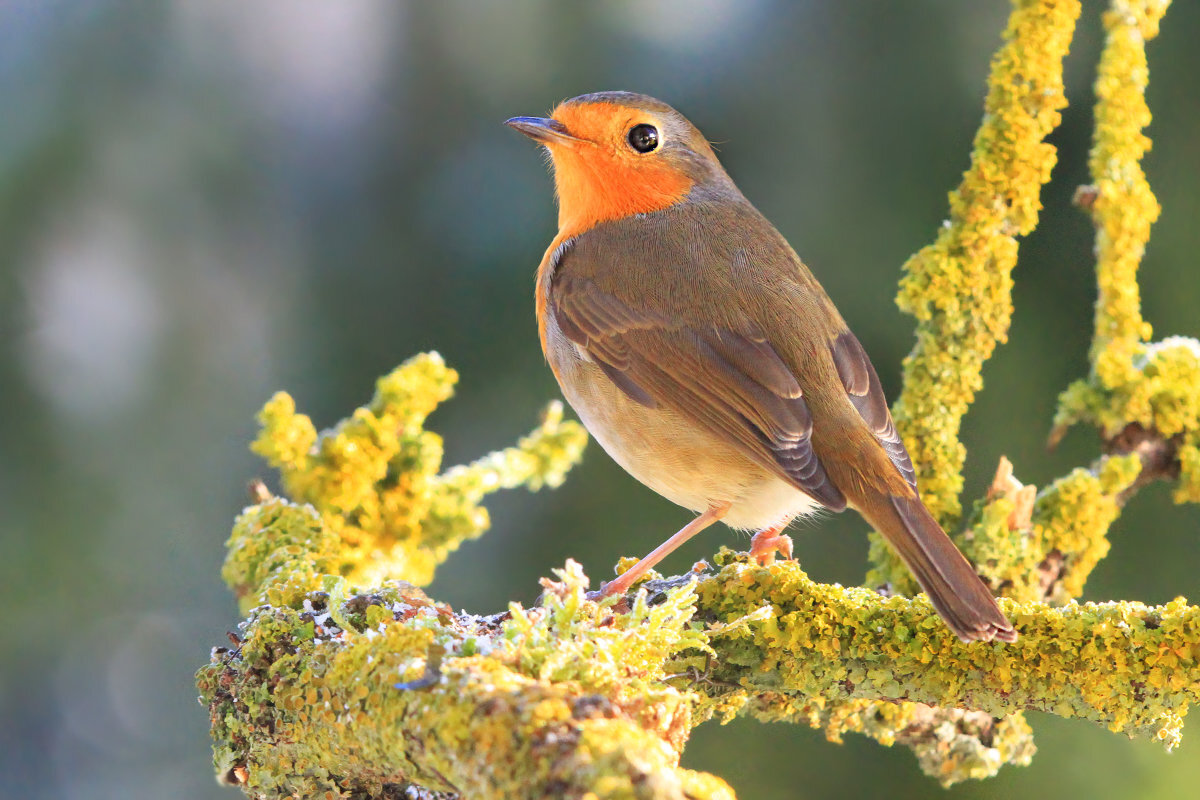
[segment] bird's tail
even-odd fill
[[[889,495],[861,510],[871,524],[879,530],[911,571],[948,627],[963,641],[989,641],[995,638],[1011,643],[1017,639],[1017,633],[999,608],[990,591],[915,493],[909,497]]]

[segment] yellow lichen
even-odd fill
[[[244,510],[238,518],[227,544],[227,555],[221,576],[239,599],[243,612],[262,602],[289,607],[318,586],[325,575],[339,574],[342,561],[340,540],[311,506],[298,506],[279,497]]]
[[[944,525],[957,520],[965,450],[958,436],[962,418],[982,385],[981,370],[997,343],[1005,341],[1011,317],[1012,270],[1017,261],[1017,236],[1028,234],[1037,224],[1040,188],[1048,180],[1057,157],[1054,147],[1043,140],[1059,123],[1063,106],[1062,62],[1068,50],[1080,8],[1078,0],[1051,2],[1015,2],[1001,48],[992,61],[984,119],[975,138],[971,162],[958,189],[950,195],[950,217],[935,241],[908,260],[897,303],[918,320],[916,345],[905,361],[903,390],[893,410],[897,425],[913,459],[925,504]],[[872,534],[872,559],[876,567],[867,582],[908,592],[915,589],[915,582],[878,536]]]
[[[1023,637],[1015,645],[961,642],[944,627],[925,599],[884,598],[870,590],[815,584],[791,561],[763,569],[747,557],[723,554],[720,572],[667,590],[654,605],[641,593],[626,614],[586,598],[587,577],[569,563],[535,608],[512,607],[506,619],[455,614],[408,584],[389,584],[335,606],[332,595],[313,591],[293,608],[261,606],[242,624],[239,647],[217,651],[197,679],[213,718],[217,763],[257,796],[311,795],[331,787],[376,793],[384,783],[410,783],[473,797],[536,797],[554,793],[623,797],[636,785],[644,798],[731,797],[719,778],[678,770],[678,757],[691,727],[714,714],[730,712],[819,725],[834,739],[851,730],[914,746],[927,769],[945,783],[990,774],[1003,763],[1024,763],[1032,752],[1026,725],[1011,713],[1027,708],[1086,719],[1128,735],[1144,735],[1174,747],[1188,706],[1200,699],[1200,610],[1179,599],[1159,608],[1130,602],[1051,607],[1038,603],[1004,604]],[[935,740],[905,741],[907,729],[938,721]],[[923,703],[982,710],[983,714],[926,708]]]
[[[1139,163],[1151,144],[1142,131],[1151,120],[1144,96],[1148,75],[1144,44],[1155,36],[1169,0],[1112,0],[1110,9],[1104,16],[1106,42],[1096,80],[1096,127],[1089,165],[1093,182],[1089,206],[1096,229],[1096,245],[1098,294],[1089,378],[1074,383],[1061,395],[1053,436],[1057,439],[1070,424],[1090,421],[1109,440],[1133,424],[1166,439],[1178,437],[1181,468],[1175,499],[1179,502],[1200,500],[1194,447],[1200,440],[1200,341],[1171,336],[1158,343],[1148,344],[1152,329],[1141,317],[1136,273],[1160,209]]]
[[[991,581],[994,587],[1008,597],[1021,602],[1045,600],[1058,605],[1081,594],[1088,575],[1109,550],[1107,532],[1120,513],[1119,495],[1137,479],[1142,465],[1138,455],[1105,458],[1097,470],[1076,469],[1042,491],[1036,499],[1029,529],[1014,529],[1008,524],[1012,501],[1004,496],[982,504],[967,534],[964,549]]]
[[[1181,476],[1174,494],[1175,501],[1180,503],[1187,502],[1200,502],[1200,430],[1189,435],[1186,443],[1179,450],[1179,456],[1181,467]]]
[[[1173,748],[1188,706],[1200,700],[1200,609],[1179,599],[1159,608],[1134,602],[1070,604],[1055,609],[1040,603],[1003,602],[1021,637],[1015,644],[961,642],[942,625],[925,599],[885,598],[867,590],[814,583],[790,561],[765,570],[739,557],[729,561],[717,576],[698,585],[699,610],[725,620],[767,603],[774,609],[765,619],[710,637],[710,643],[722,656],[705,674],[709,686],[735,686],[727,692],[744,692],[747,711],[772,720],[802,714],[815,697],[829,706],[857,699],[904,701],[977,709],[999,716],[1030,708],[1090,720],[1115,731],[1154,738]],[[1169,671],[1159,664],[1169,652]]]
[[[409,585],[395,585],[346,601],[336,615],[350,620],[348,628],[337,625],[330,596],[312,592],[299,609],[260,607],[242,627],[244,638],[236,650],[217,651],[197,680],[213,714],[214,733],[220,738],[216,761],[227,771],[239,768],[245,790],[260,796],[316,796],[328,790],[380,792],[384,784],[408,783],[476,798],[575,796],[733,800],[732,790],[717,777],[678,768],[679,753],[691,723],[691,694],[662,683],[664,664],[681,649],[704,646],[704,635],[692,625],[695,595],[690,584],[673,589],[653,608],[642,597],[629,614],[614,615],[609,606],[586,599],[587,577],[571,562],[535,609],[512,608],[507,621],[453,614]]]
[[[253,449],[280,470],[284,489],[296,502],[313,506],[336,543],[336,563],[331,572],[364,584],[397,577],[422,586],[432,580],[434,568],[465,540],[479,536],[489,527],[489,517],[479,501],[488,493],[525,484],[532,489],[560,484],[569,468],[580,459],[587,435],[578,423],[563,420],[561,403],[551,404],[538,428],[515,446],[438,475],[442,454],[442,438],[422,427],[426,416],[451,394],[457,376],[436,353],[417,356],[378,381],[373,400],[333,428],[318,435],[309,417],[297,413],[293,400],[283,392],[275,396],[259,414],[262,429]],[[244,596],[254,588],[244,580],[248,569],[234,563],[226,566]],[[231,546],[230,560],[240,559],[241,549]]]
[[[1097,97],[1094,142],[1089,163],[1095,194],[1090,210],[1096,225],[1096,251],[1099,289],[1091,354],[1095,377],[1099,385],[1113,390],[1136,378],[1133,362],[1143,343],[1151,337],[1151,327],[1141,317],[1136,275],[1152,225],[1161,211],[1139,163],[1152,144],[1142,131],[1152,120],[1144,95],[1149,78],[1144,43],[1158,34],[1158,23],[1170,0],[1114,0],[1104,16],[1106,39],[1095,84]]]
[[[719,572],[660,582],[625,605],[589,599],[579,566],[568,562],[537,606],[487,618],[453,613],[401,579],[424,584],[450,551],[488,526],[482,496],[503,486],[556,484],[579,455],[585,435],[553,406],[539,429],[512,448],[440,474],[441,439],[422,428],[428,412],[450,395],[456,376],[434,354],[417,357],[380,381],[373,402],[321,435],[285,393],[266,404],[255,449],[280,469],[288,499],[267,497],[238,517],[223,574],[250,614],[233,649],[218,648],[196,679],[210,711],[217,773],[255,797],[377,795],[405,784],[472,797],[730,798],[733,792],[719,778],[677,767],[690,728],[709,718],[743,715],[811,724],[835,741],[851,731],[913,748],[926,772],[945,784],[991,775],[1004,763],[1027,763],[1034,749],[1022,711],[1033,708],[1176,745],[1188,706],[1200,700],[1200,611],[1180,598],[1159,608],[1131,602],[1080,605],[1072,600],[1107,547],[1106,532],[1144,469],[1140,455],[1110,455],[1047,486],[1030,509],[1028,493],[996,492],[980,503],[961,544],[992,584],[1011,597],[1001,604],[1021,634],[1017,643],[962,643],[949,632],[926,601],[813,582],[791,561],[765,568],[727,552],[718,557]],[[898,302],[918,319],[917,345],[908,361],[896,418],[919,470],[924,499],[944,523],[958,516],[964,451],[957,437],[962,417],[980,386],[980,368],[1008,329],[1017,238],[1033,229],[1055,152],[1044,140],[1063,107],[1061,65],[1079,9],[1079,0],[1015,0],[1003,47],[993,61],[986,110],[967,174],[951,199],[950,219],[936,242],[910,259]],[[1158,209],[1137,163],[1147,148],[1144,41],[1155,35],[1165,0],[1112,0],[1097,88],[1097,129],[1091,161],[1100,289],[1090,377],[1063,393],[1057,423],[1093,422],[1111,439],[1137,425],[1179,454],[1176,500],[1200,501],[1200,343],[1176,337],[1152,345],[1138,306],[1136,269]],[[875,540],[871,583],[910,591],[914,584]]]

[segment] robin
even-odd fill
[[[548,148],[559,204],[558,232],[537,269],[536,308],[541,346],[566,398],[602,447],[631,475],[671,501],[700,515],[601,591],[619,595],[675,548],[719,519],[734,529],[754,529],[751,554],[764,565],[778,552],[790,559],[792,541],[781,532],[797,516],[852,507],[880,532],[908,566],[949,628],[964,641],[1015,640],[1017,634],[978,575],[920,501],[912,462],[894,426],[879,380],[868,356],[812,273],[780,234],[739,191],[698,129],[665,102],[630,92],[601,92],[564,101],[549,118],[515,117],[505,123]]]

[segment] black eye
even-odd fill
[[[659,144],[659,136],[657,128],[652,125],[646,124],[638,124],[631,129],[628,134],[628,141],[635,151],[642,153],[647,153],[657,148]]]

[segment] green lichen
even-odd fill
[[[1020,602],[1045,601],[1059,605],[1081,594],[1088,575],[1109,550],[1107,533],[1121,511],[1120,495],[1139,477],[1143,464],[1137,455],[1104,458],[1096,470],[1076,469],[1038,494],[1029,528],[1014,529],[1009,524],[1013,504],[1009,497],[999,497],[981,504],[975,521],[968,530],[964,549],[1001,593]]]
[[[868,736],[889,747],[899,743],[912,749],[923,771],[947,787],[966,780],[992,777],[1004,764],[1028,765],[1036,751],[1031,730],[1023,715],[1017,712],[998,720],[984,712],[937,707],[911,702],[898,703],[853,700],[842,702],[825,702],[811,710],[811,718],[805,721],[815,728],[824,730],[829,741],[840,743],[845,733],[856,733]]]
[[[1181,471],[1180,479],[1173,496],[1175,501],[1179,503],[1190,502],[1200,502],[1200,433],[1193,433],[1188,438],[1186,443],[1179,448],[1179,456]]]
[[[1158,208],[1138,164],[1147,147],[1144,42],[1156,34],[1164,0],[1112,0],[1097,88],[1097,129],[1092,157],[1099,288],[1091,375],[1065,391],[1056,423],[1091,422],[1110,439],[1111,454],[1054,482],[1035,498],[1001,491],[978,503],[960,544],[1006,599],[1001,604],[1021,634],[1017,643],[962,643],[945,628],[926,600],[813,583],[792,561],[765,568],[727,551],[718,557],[719,572],[647,582],[630,604],[588,599],[586,576],[570,561],[535,607],[490,617],[455,614],[417,589],[455,547],[488,527],[482,497],[500,487],[556,485],[583,450],[584,432],[552,405],[539,428],[516,446],[439,474],[442,440],[422,427],[431,410],[450,396],[456,377],[435,354],[418,356],[379,381],[373,401],[322,434],[285,393],[266,404],[255,449],[280,470],[287,499],[266,497],[237,518],[223,575],[249,614],[234,648],[218,648],[196,678],[211,718],[217,774],[252,797],[383,797],[408,786],[421,797],[733,798],[723,780],[677,766],[690,729],[708,718],[744,715],[814,725],[836,742],[850,732],[913,748],[923,769],[945,785],[993,774],[1004,764],[1027,764],[1034,750],[1024,709],[1076,717],[1175,746],[1188,707],[1200,699],[1200,611],[1180,598],[1159,608],[1131,602],[1080,605],[1073,600],[1108,547],[1106,535],[1126,495],[1148,479],[1142,456],[1112,445],[1114,437],[1140,425],[1177,460],[1150,477],[1179,474],[1175,499],[1200,502],[1200,342],[1174,337],[1152,345],[1138,305],[1136,270]],[[981,366],[1007,332],[1018,237],[1032,230],[1055,153],[1044,141],[1063,108],[1061,65],[1079,9],[1078,0],[1015,0],[1003,47],[993,61],[986,110],[964,182],[952,196],[950,219],[936,242],[910,259],[898,302],[919,320],[896,418],[914,456],[926,503],[947,524],[958,517],[963,458],[958,426],[980,385]],[[910,577],[875,539],[870,585],[912,591]]]
[[[557,486],[581,456],[587,436],[580,424],[563,420],[561,403],[550,404],[539,427],[515,446],[439,474],[442,455],[442,438],[422,427],[427,415],[451,394],[457,376],[436,353],[418,355],[378,381],[373,400],[330,430],[319,434],[308,416],[297,413],[293,399],[279,392],[258,414],[262,429],[252,448],[280,471],[285,492],[296,502],[311,505],[327,530],[318,536],[323,545],[321,570],[366,585],[387,578],[400,578],[422,586],[432,580],[434,568],[464,541],[481,535],[490,525],[486,509],[479,503],[485,495],[501,488]],[[232,542],[226,577],[251,606],[259,570],[253,563],[240,564],[241,559],[261,557]],[[315,535],[304,530],[279,530],[280,542]],[[246,525],[262,524],[255,509],[249,510]]]
[[[493,618],[454,613],[408,584],[392,583],[334,606],[331,594],[312,592],[295,608],[259,606],[242,626],[239,647],[217,650],[197,677],[203,700],[210,708],[219,771],[253,797],[319,796],[324,792],[364,792],[377,797],[384,785],[408,783],[469,797],[733,797],[720,779],[678,769],[678,758],[691,728],[709,717],[736,714],[817,725],[835,740],[852,731],[913,747],[927,770],[945,784],[994,772],[1003,763],[1025,763],[1033,752],[1026,724],[1013,713],[1027,708],[1090,720],[1117,732],[1154,738],[1173,748],[1188,706],[1200,699],[1200,610],[1179,599],[1159,608],[1131,602],[1051,606],[1004,601],[1022,636],[1016,644],[963,643],[947,631],[924,598],[910,599],[812,582],[793,561],[762,568],[745,556],[725,553],[721,571],[666,589],[655,604],[644,591],[625,613],[586,597],[587,578],[570,562],[537,606]]]
[[[1104,18],[1106,41],[1096,81],[1096,127],[1089,165],[1093,181],[1088,206],[1096,228],[1096,244],[1098,293],[1089,377],[1072,384],[1060,397],[1053,438],[1058,439],[1069,426],[1082,422],[1093,424],[1106,439],[1112,439],[1132,424],[1179,443],[1180,479],[1174,495],[1177,502],[1200,501],[1200,488],[1195,452],[1200,439],[1200,341],[1172,336],[1151,345],[1151,326],[1142,319],[1136,276],[1153,224],[1161,211],[1139,162],[1151,146],[1143,131],[1152,119],[1144,98],[1148,75],[1144,43],[1158,34],[1159,23],[1169,4],[1166,0],[1114,0]]]
[[[227,545],[227,555],[221,576],[238,598],[243,612],[261,603],[279,606],[291,606],[320,586],[324,576],[339,574],[343,560],[341,553],[341,540],[312,506],[301,506],[280,498],[274,498],[245,510],[237,519]]]
[[[826,705],[861,699],[914,702],[981,710],[998,717],[1020,710],[1036,710],[1093,721],[1117,732],[1156,739],[1170,748],[1176,746],[1187,707],[1200,699],[1200,610],[1180,598],[1157,608],[1135,602],[1070,604],[1055,609],[1043,603],[1002,603],[1021,636],[1015,644],[961,642],[943,626],[925,599],[885,598],[865,588],[846,588],[812,582],[792,561],[763,569],[740,557],[730,561],[714,578],[698,584],[699,610],[725,620],[743,617],[748,609],[772,608],[762,619],[711,636],[710,645],[723,656],[705,673],[710,686],[725,686],[729,696],[719,698],[717,711],[743,701],[746,712],[767,719],[803,717],[814,702]]]
[[[1113,438],[1129,425],[1138,425],[1164,438],[1178,437],[1187,444],[1195,443],[1200,432],[1200,341],[1185,337],[1170,337],[1160,342],[1138,345],[1136,353],[1120,372],[1122,380],[1118,383],[1111,380],[1116,368],[1108,368],[1106,379],[1097,368],[1088,379],[1075,382],[1061,395],[1055,423],[1058,431],[1078,422],[1088,422],[1096,426],[1105,438]],[[1113,350],[1104,350],[1107,361],[1111,366]]]
[[[536,608],[511,607],[507,620],[455,615],[408,584],[395,584],[345,602],[339,614],[356,622],[346,629],[335,623],[330,596],[313,592],[299,609],[260,607],[241,627],[243,639],[236,650],[218,650],[197,677],[203,700],[210,706],[220,772],[251,796],[280,797],[364,792],[377,797],[386,785],[407,783],[471,798],[593,797],[598,798],[734,798],[731,789],[717,777],[678,768],[679,753],[691,725],[691,694],[664,684],[664,664],[683,648],[705,647],[703,634],[692,624],[696,594],[689,584],[669,591],[661,604],[650,607],[642,597],[626,615],[585,598],[587,579],[577,565],[569,562]]]
[[[627,613],[614,614],[612,597],[599,604],[584,598],[588,580],[577,563],[569,560],[565,569],[556,571],[560,581],[543,583],[548,588],[541,607],[528,612],[515,603],[509,607],[509,619],[504,626],[505,642],[523,673],[551,682],[578,682],[583,689],[606,694],[645,698],[651,706],[660,705],[654,694],[664,690],[665,661],[675,653],[690,649],[710,652],[703,632],[690,626],[695,610],[694,586],[689,582],[669,591],[662,602],[649,606],[645,592],[639,592]]]
[[[1005,341],[1012,313],[1012,271],[1017,261],[1018,236],[1029,234],[1037,224],[1041,186],[1048,181],[1056,159],[1055,148],[1043,140],[1059,123],[1066,100],[1063,93],[1062,67],[1080,10],[1079,1],[1031,2],[1016,0],[1004,37],[1005,43],[992,60],[984,119],[977,133],[969,167],[959,188],[950,195],[950,217],[935,241],[908,260],[897,303],[917,319],[916,345],[904,364],[903,390],[892,412],[916,467],[924,502],[944,526],[956,521],[960,513],[961,474],[966,452],[958,437],[961,421],[982,384],[981,369],[997,344]],[[872,534],[870,585],[891,585],[896,591],[915,592],[915,581],[877,534]]]

